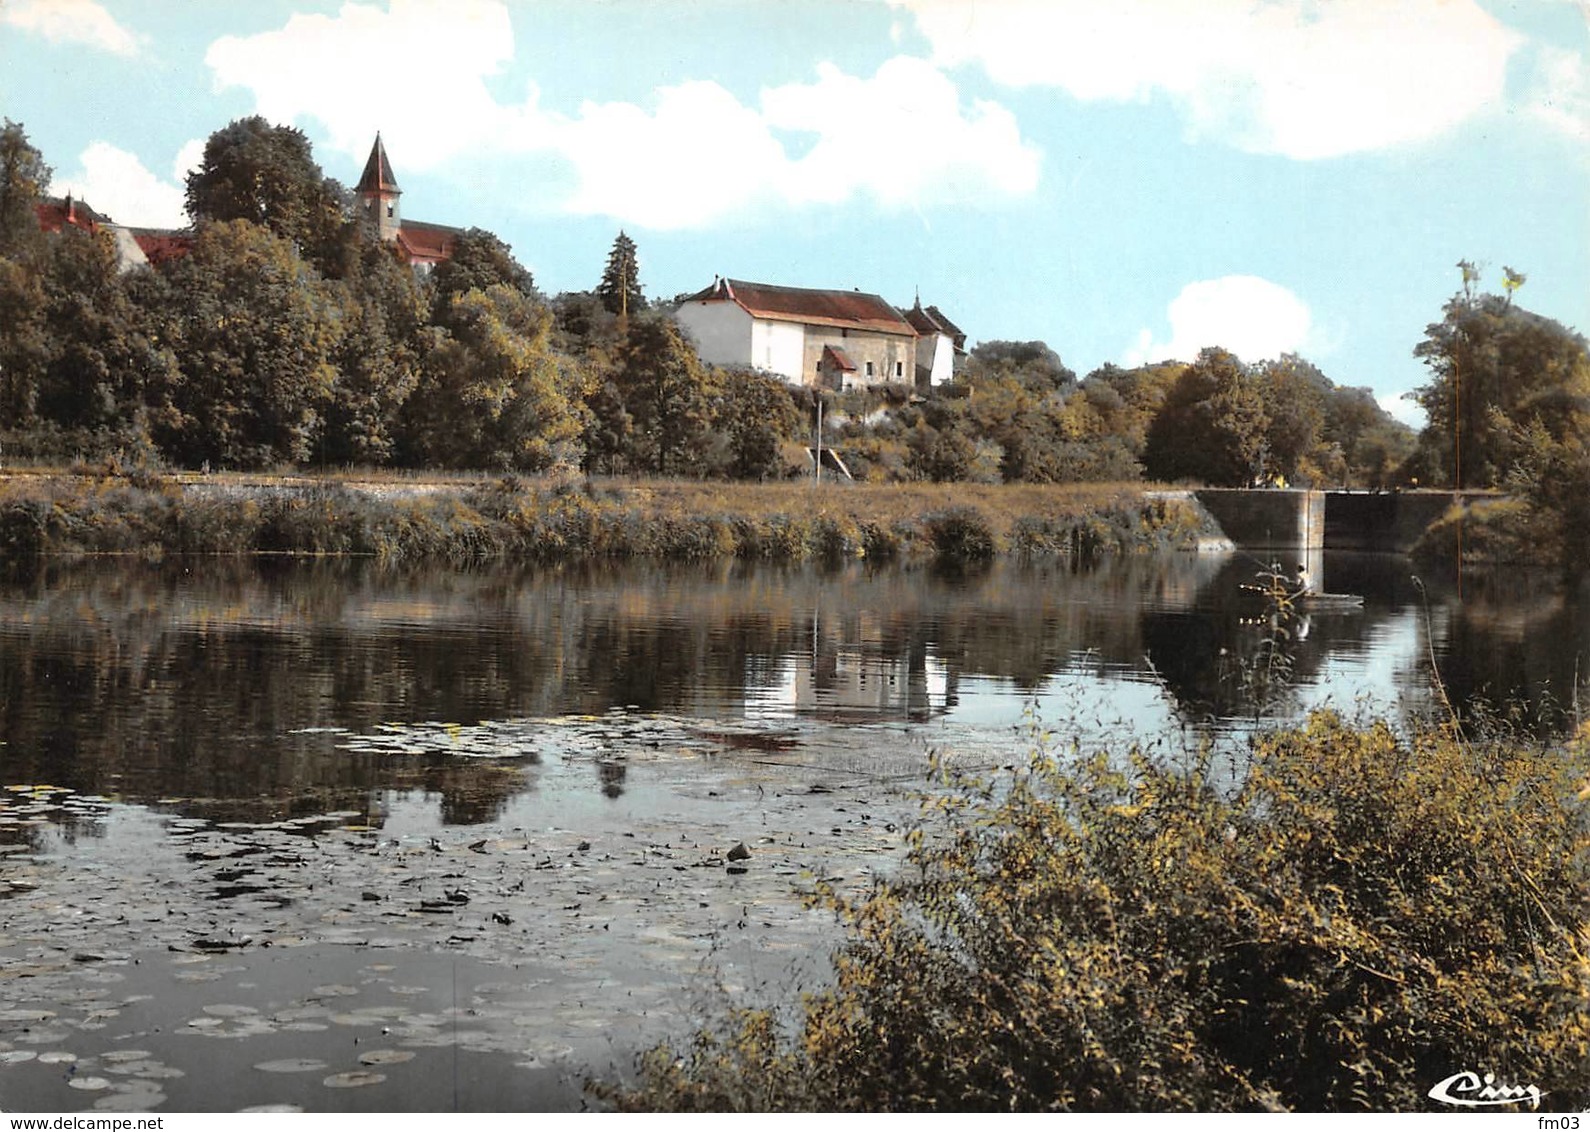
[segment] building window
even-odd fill
[[[895,376],[898,378],[903,377],[903,361],[897,360],[895,364]]]
[[[866,362],[866,375],[869,379],[874,376],[874,363],[870,360]]]
[[[394,206],[388,203],[386,210],[386,213],[388,220],[394,216]]]

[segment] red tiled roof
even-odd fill
[[[755,317],[774,320],[863,329],[914,336],[915,332],[899,311],[877,295],[853,291],[784,287],[723,278],[711,287],[691,297],[692,301],[733,301]]]
[[[65,226],[70,225],[92,233],[100,224],[109,222],[110,218],[98,213],[84,203],[68,198],[46,198],[36,203],[35,210],[41,229],[48,233],[59,233]]]
[[[910,310],[905,312],[906,319],[920,335],[941,334],[954,340],[957,346],[964,338],[964,334],[935,306],[923,308],[919,303]]]
[[[836,348],[830,345],[825,345],[822,356],[822,363],[825,367],[846,372],[855,372],[858,368],[845,351]]]
[[[925,335],[941,333],[941,329],[933,319],[918,305],[904,312],[907,320],[920,335]]]
[[[411,264],[417,262],[438,262],[450,258],[462,231],[458,228],[403,219],[397,237],[397,243]]]
[[[360,180],[354,189],[358,193],[377,193],[386,192],[401,194],[401,190],[395,179],[384,146],[378,133]]]
[[[153,229],[130,229],[132,236],[150,264],[158,267],[169,261],[186,256],[192,249],[194,238],[190,233]]]

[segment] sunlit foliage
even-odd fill
[[[1225,784],[1210,759],[1037,750],[993,778],[959,772],[945,760],[900,864],[857,901],[826,894],[847,929],[830,985],[812,989],[797,1002],[744,1008],[690,1039],[645,1053],[632,1086],[598,1085],[595,1092],[622,1110],[1429,1110],[1428,1089],[1463,1069],[1542,1089],[1546,1106],[1577,1110],[1590,1100],[1590,823],[1582,797],[1587,751],[1504,741],[1470,744],[1437,727],[1404,738],[1383,724],[1355,728],[1321,713],[1301,727],[1257,740],[1249,764]]]

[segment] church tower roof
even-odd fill
[[[354,191],[361,194],[402,193],[393,174],[381,137],[378,133],[361,177]]]

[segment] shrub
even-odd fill
[[[24,498],[0,501],[0,561],[11,566],[26,565],[44,553],[53,510],[49,500]]]
[[[1433,1109],[1427,1090],[1463,1069],[1542,1089],[1547,1106],[1578,1110],[1590,1100],[1590,863],[1586,803],[1576,795],[1590,750],[1466,744],[1439,730],[1401,738],[1384,724],[1354,729],[1323,713],[1300,728],[1257,740],[1245,778],[1218,790],[1206,756],[1177,768],[1135,753],[1128,759],[1058,757],[1044,750],[993,780],[946,771],[907,840],[906,862],[856,902],[827,893],[848,931],[834,958],[834,980],[787,1011],[742,1008],[678,1049],[663,1045],[642,1056],[635,1086],[592,1088],[619,1109],[1028,1110]]]
[[[974,507],[956,507],[929,515],[925,519],[927,534],[940,560],[961,563],[986,560],[994,557],[997,547],[994,532],[985,516]]]
[[[1472,504],[1456,504],[1422,534],[1410,554],[1423,565],[1452,564],[1457,562],[1460,550],[1464,563],[1539,561],[1543,533],[1535,529],[1534,517],[1527,503],[1519,499],[1481,500]]]

